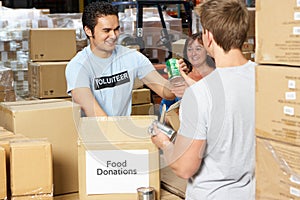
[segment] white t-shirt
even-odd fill
[[[86,87],[90,88],[99,104],[106,113],[110,116],[128,116],[131,114],[132,92],[134,81],[136,77],[140,79],[144,78],[149,73],[155,69],[150,61],[142,54],[134,49],[130,49],[120,45],[117,45],[111,56],[105,59],[95,56],[92,52],[89,45],[86,47],[73,58],[68,64],[66,68],[67,91],[70,95],[71,90],[82,87]]]
[[[186,200],[255,200],[255,178],[254,174],[255,162],[255,75],[255,67],[256,63],[250,61],[242,66],[223,68],[218,68],[210,74],[186,90],[181,102],[180,111],[180,125],[179,134],[195,139],[206,140],[207,144],[205,156],[197,174],[187,182]]]

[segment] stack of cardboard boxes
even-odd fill
[[[13,75],[13,71],[9,68],[0,66],[0,102],[5,101],[14,101],[16,100],[15,91],[13,86],[14,80]]]
[[[299,99],[300,83],[300,19],[299,15],[300,7],[299,1],[290,0],[283,1],[260,0],[256,2],[256,62],[259,64],[256,69],[256,181],[256,199],[279,199],[281,200],[300,199],[300,133],[299,128],[300,120],[300,103]]]
[[[132,115],[153,115],[154,113],[154,106],[152,102],[151,101],[151,90],[147,88],[137,88],[139,89],[134,89],[132,92]]]
[[[11,138],[20,140],[25,137],[31,140],[37,140],[41,138],[46,138],[51,145],[51,151],[52,155],[47,155],[53,159],[50,166],[53,166],[53,176],[49,173],[37,178],[51,180],[53,181],[52,188],[52,196],[78,192],[78,177],[77,140],[78,136],[77,131],[78,122],[80,115],[80,107],[67,100],[61,99],[49,99],[45,100],[18,101],[14,102],[2,102],[0,105],[0,114],[1,118],[0,125],[14,134]],[[38,169],[42,166],[37,162],[31,162],[31,158],[25,159],[23,163],[20,160],[14,168],[17,170],[23,170],[23,165],[26,161],[32,168],[37,167]],[[6,149],[8,153],[12,149],[11,144],[11,139],[0,138],[0,146],[10,146]],[[35,175],[33,172],[32,177],[27,177],[18,175],[17,178],[22,178],[26,182],[30,180],[34,180]],[[35,143],[30,145],[26,143],[26,146],[30,147],[30,146],[34,147]],[[15,192],[7,195],[16,196]],[[9,159],[7,163],[12,163]],[[8,184],[9,188],[11,184]],[[19,187],[21,190],[23,187]]]
[[[30,139],[21,134],[15,134],[0,126],[0,160],[1,158],[0,174],[1,180],[0,199],[12,199],[16,200],[36,198],[37,199],[53,199],[53,178],[52,155],[52,145],[46,138]]]
[[[30,29],[29,44],[29,53],[31,62],[29,62],[28,69],[28,77],[30,96],[33,97],[42,99],[43,98],[56,98],[67,97],[66,88],[65,69],[68,61],[74,57],[76,53],[76,34],[75,29],[59,28],[40,28],[36,29]]]

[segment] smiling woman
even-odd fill
[[[189,77],[196,81],[198,81],[207,75],[215,69],[215,64],[213,58],[208,55],[207,52],[203,46],[202,36],[201,32],[194,34],[190,37],[186,39],[183,51],[183,59],[187,66],[188,70],[187,72]],[[163,105],[166,105],[166,111],[173,104],[180,100],[180,98],[175,98],[177,99],[171,100],[162,99],[162,100],[160,104],[160,113],[162,110]]]

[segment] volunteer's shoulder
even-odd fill
[[[76,55],[68,62],[67,67],[68,68],[75,66],[80,65],[84,63],[88,57],[86,50],[84,50],[88,47],[85,47],[84,49],[76,53]]]

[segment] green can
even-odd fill
[[[171,58],[166,61],[166,66],[168,74],[168,77],[170,81],[171,82],[175,84],[181,83],[183,82],[183,78],[180,73],[178,61],[176,58]]]

